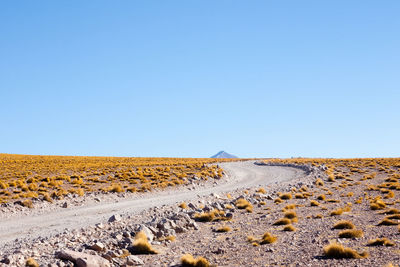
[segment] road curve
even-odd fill
[[[295,168],[272,166],[258,166],[251,162],[232,162],[230,163],[223,163],[219,165],[225,170],[226,174],[222,181],[215,185],[211,186],[196,188],[196,190],[191,190],[188,188],[182,188],[160,192],[155,194],[151,193],[146,197],[131,199],[125,199],[118,202],[106,203],[103,202],[90,205],[57,210],[44,214],[32,216],[22,216],[5,219],[0,222],[0,245],[10,242],[16,239],[43,237],[61,232],[67,229],[75,229],[98,223],[107,221],[109,217],[115,214],[136,214],[146,209],[164,205],[171,205],[178,202],[194,200],[212,193],[221,193],[233,191],[239,189],[265,185],[282,182],[297,178],[305,174],[303,171]]]

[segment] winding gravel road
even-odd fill
[[[60,209],[44,214],[32,216],[16,216],[9,219],[5,219],[0,222],[0,245],[17,239],[42,237],[58,233],[67,229],[75,229],[102,222],[106,222],[109,217],[115,214],[136,214],[146,209],[164,205],[172,205],[178,202],[194,200],[212,193],[216,194],[233,191],[238,189],[247,188],[282,182],[297,178],[304,175],[303,171],[295,168],[272,166],[258,166],[251,162],[246,162],[236,162],[219,164],[227,174],[218,184],[205,187],[196,188],[196,190],[191,190],[188,188],[182,188],[160,192],[155,194],[150,193],[148,197],[144,197],[133,199],[124,199],[118,202],[114,202],[110,203],[104,202],[83,206],[64,209]]]

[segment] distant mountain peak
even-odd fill
[[[237,156],[230,154],[224,151],[221,151],[211,157],[212,158],[238,158]]]

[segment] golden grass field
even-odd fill
[[[144,192],[159,188],[163,188],[187,183],[188,179],[195,176],[204,180],[211,178],[219,179],[222,175],[223,170],[217,166],[209,164],[231,160],[226,159],[190,158],[142,158],[120,157],[91,157],[69,156],[45,156],[0,154],[0,203],[6,203],[11,201],[22,200],[25,205],[31,206],[31,199],[39,198],[50,202],[54,199],[59,199],[68,194],[75,194],[82,196],[88,192]]]

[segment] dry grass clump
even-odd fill
[[[32,200],[28,199],[25,200],[21,202],[22,206],[29,208],[33,208],[33,205]]]
[[[324,182],[319,178],[318,178],[315,183],[317,186],[324,186]]]
[[[355,227],[353,223],[349,221],[343,220],[341,220],[334,224],[333,229],[354,229]]]
[[[325,200],[326,198],[327,197],[323,194],[320,195],[316,198],[319,200]]]
[[[389,209],[382,212],[382,214],[400,214],[400,210],[399,210],[395,208],[391,208],[393,209]]]
[[[371,201],[370,205],[370,209],[373,210],[377,210],[384,209],[386,207],[386,203],[380,199],[375,199]]]
[[[214,231],[219,232],[221,233],[222,232],[228,232],[232,230],[231,227],[227,226],[223,226],[219,228]]]
[[[290,205],[286,205],[284,208],[284,210],[288,210],[295,209],[296,208],[296,204],[288,204]]]
[[[284,218],[290,219],[292,223],[293,222],[297,222],[298,220],[298,218],[296,212],[292,210],[293,211],[286,211],[284,214]]]
[[[385,226],[398,225],[399,223],[395,221],[388,219],[389,218],[385,218],[376,225],[380,226],[383,225]]]
[[[251,203],[246,200],[242,198],[240,199],[238,199],[235,204],[238,209],[246,209],[246,211],[251,212],[253,211],[253,207]]]
[[[274,201],[274,203],[279,204],[283,202],[283,200],[282,199],[278,197],[278,199],[277,197]]]
[[[196,259],[190,254],[185,254],[185,255],[181,257],[181,265],[184,267],[209,267],[210,265],[210,264],[207,259],[206,259],[203,257],[197,257]]]
[[[359,253],[356,251],[350,248],[344,247],[343,245],[335,243],[332,243],[324,247],[323,251],[325,256],[331,258],[338,258],[336,259],[345,258],[352,258],[356,259],[369,257],[367,252]]]
[[[379,238],[371,240],[367,243],[367,246],[394,246],[395,244],[394,242],[386,238]]]
[[[32,258],[28,258],[26,261],[25,266],[28,267],[39,267],[39,265],[36,261],[36,260]]]
[[[275,225],[287,225],[291,224],[291,220],[287,218],[280,218],[282,219],[278,219],[275,223],[272,224]]]
[[[319,202],[315,200],[311,200],[310,202],[310,206],[318,206],[321,204]]]
[[[286,225],[283,229],[283,231],[296,231],[296,229],[293,225],[289,224],[290,225]]]
[[[268,232],[264,233],[261,239],[260,243],[261,245],[266,244],[270,244],[276,242],[277,238],[278,237],[274,236]]]
[[[400,214],[392,214],[394,215],[390,215],[384,218],[390,219],[393,219],[400,220]]]
[[[133,245],[132,243],[132,248],[131,248],[134,253],[141,254],[157,254],[158,252],[152,248],[152,247],[147,238],[146,234],[142,231],[140,231],[135,235]]]
[[[207,222],[224,220],[228,220],[230,218],[225,217],[225,213],[226,212],[215,209],[209,212],[196,213],[194,216],[194,219],[201,222]]]
[[[312,217],[315,219],[322,219],[323,217],[323,215],[321,214],[316,214],[316,215]]]
[[[179,204],[179,207],[183,209],[187,209],[188,207],[186,203],[184,202],[183,202]]]
[[[347,229],[340,232],[339,233],[339,238],[359,238],[363,236],[363,232],[362,230],[352,229]]]
[[[292,199],[292,194],[290,193],[280,193],[279,196],[280,199],[284,200],[288,200]]]
[[[341,208],[337,208],[339,209],[333,210],[330,214],[330,216],[335,216],[340,215],[345,211]]]
[[[259,188],[257,191],[257,193],[260,193],[265,194],[266,192],[267,191],[263,188]]]

